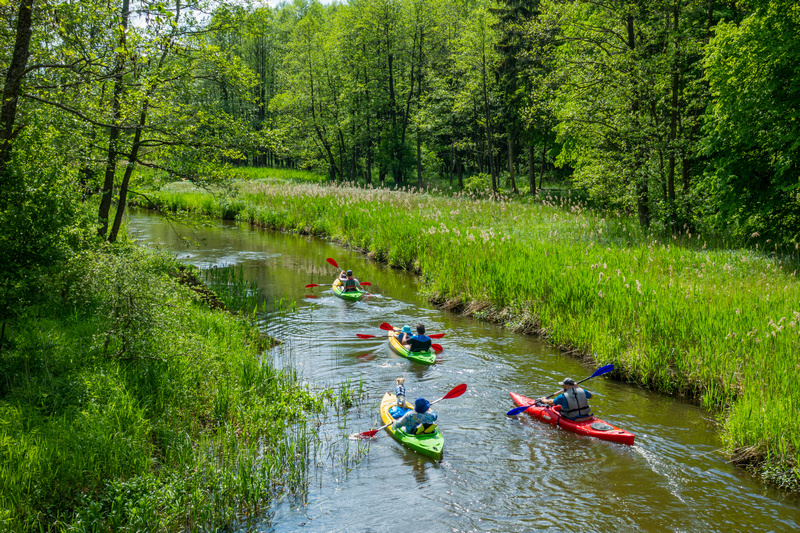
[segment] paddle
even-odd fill
[[[463,383],[458,385],[448,392],[445,396],[430,403],[431,406],[442,400],[455,398],[463,395],[467,388],[466,384]],[[356,437],[365,438],[373,438],[380,430],[384,429],[393,423],[393,421],[376,429],[363,432],[359,434],[355,434]]]
[[[342,270],[334,259],[330,258],[327,258],[326,260],[327,262],[341,271]]]
[[[595,377],[605,374],[614,370],[613,364],[609,364],[598,369],[590,376],[584,379],[577,382],[576,385]],[[526,410],[534,404],[525,405],[516,407],[510,410],[505,414],[508,416],[513,416],[522,412]],[[546,397],[544,397],[548,399],[559,394],[565,390],[563,389]]]

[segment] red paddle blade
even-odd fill
[[[393,326],[385,322],[380,324],[380,329],[387,331],[394,331],[394,330]]]
[[[333,266],[337,268],[340,268],[336,261],[335,260],[331,258],[327,258],[326,261]]]
[[[375,335],[361,334],[356,334],[357,337],[363,339],[369,339],[377,337]]]
[[[361,282],[359,283],[363,286],[370,286],[373,285],[369,282]]]
[[[443,333],[439,334],[437,334],[427,335],[432,339],[440,339],[444,337],[446,335]]]
[[[359,436],[362,438],[371,438],[375,436],[377,434],[378,430],[376,429],[360,433]]]
[[[307,294],[306,293],[305,298],[315,299],[318,299],[318,296],[316,295]]]
[[[443,397],[443,399],[450,399],[458,397],[464,394],[467,388],[467,384],[463,383],[454,388]]]
[[[320,286],[321,285],[317,284],[312,283],[310,284],[305,285],[305,288],[311,288]]]
[[[432,349],[436,352],[440,352],[443,351],[443,347],[442,346],[438,344],[432,343],[431,345]]]

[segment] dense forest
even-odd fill
[[[798,62],[800,58],[800,16],[792,0],[683,0],[621,1],[357,0],[347,3],[285,2],[274,8],[259,2],[70,1],[0,1],[3,20],[1,63],[5,71],[0,160],[4,206],[53,204],[46,215],[54,225],[56,206],[98,195],[99,235],[116,240],[126,199],[136,191],[136,169],[154,169],[167,176],[210,182],[225,178],[225,169],[239,165],[310,167],[332,178],[374,185],[465,185],[522,194],[534,193],[546,183],[581,189],[601,208],[637,214],[640,224],[668,231],[712,231],[794,245],[799,237],[800,189],[798,178]]]

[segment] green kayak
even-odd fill
[[[437,426],[432,434],[418,435],[412,435],[405,433],[402,429],[393,430],[391,423],[394,420],[389,413],[389,409],[396,405],[396,398],[394,394],[386,392],[381,403],[380,410],[381,418],[384,424],[388,424],[386,429],[397,441],[414,451],[418,453],[432,458],[441,461],[443,457],[444,438]],[[405,406],[409,409],[413,409],[413,405],[407,402]]]
[[[435,352],[431,349],[420,352],[411,352],[401,345],[399,341],[398,341],[394,332],[389,332],[389,336],[390,348],[398,354],[415,362],[423,364],[434,364],[436,361],[436,357]]]
[[[332,286],[334,293],[339,297],[345,300],[352,301],[356,301],[361,300],[365,292],[359,290],[346,292],[342,290],[341,286],[334,283]]]

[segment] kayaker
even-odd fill
[[[414,410],[410,410],[404,414],[401,418],[393,422],[393,430],[401,429],[408,434],[426,434],[435,432],[435,422],[439,416],[434,411],[430,409],[430,403],[423,398],[417,398],[414,405]]]
[[[412,330],[411,326],[403,326],[401,330],[397,333],[397,338],[401,345],[407,343],[406,339],[412,337]]]
[[[593,396],[590,392],[583,389],[577,385],[574,379],[570,378],[565,378],[560,384],[564,391],[553,399],[541,398],[540,401],[547,405],[557,405],[561,406],[560,415],[568,420],[577,421],[583,421],[591,419],[593,415],[587,401]]]
[[[364,290],[360,283],[357,279],[353,277],[353,270],[347,270],[346,274],[346,278],[342,282],[344,292],[352,292],[360,290],[362,291]]]
[[[418,323],[416,327],[417,334],[413,336],[405,335],[402,342],[405,348],[412,352],[421,352],[429,350],[431,348],[432,342],[431,338],[425,335],[425,327],[422,323]]]
[[[405,408],[405,399],[406,391],[404,385],[405,379],[402,377],[398,377],[396,380],[397,385],[396,388],[396,393],[395,391],[397,401],[396,405],[401,408]]]

